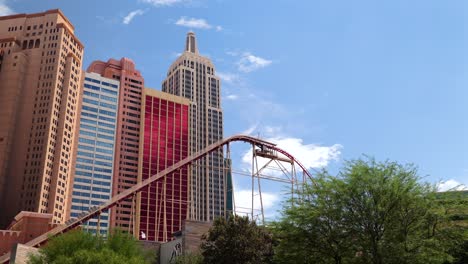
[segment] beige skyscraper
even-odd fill
[[[223,115],[221,107],[220,90],[220,80],[215,74],[215,68],[210,59],[199,54],[194,32],[189,32],[186,38],[185,51],[170,67],[167,76],[162,85],[162,91],[190,99],[190,152],[194,153],[223,138]],[[217,216],[223,215],[226,209],[225,189],[226,175],[223,168],[223,152],[221,150],[212,153],[192,165],[191,175],[188,218],[193,220],[208,221]]]
[[[22,14],[0,17],[0,223],[0,227],[4,227],[10,223],[15,215],[21,211],[32,211],[42,213],[49,213],[53,215],[53,222],[58,223],[64,222],[68,216],[67,211],[71,188],[70,184],[76,143],[77,110],[81,96],[83,46],[74,34],[74,27],[60,10],[50,10],[42,13]]]

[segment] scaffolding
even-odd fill
[[[289,186],[289,195],[293,198],[294,194],[297,193],[297,188],[306,181],[304,172],[301,178],[296,174],[298,165],[295,159],[289,155],[285,155],[274,146],[266,144],[259,144],[251,143],[251,150],[250,170],[246,171],[238,170],[235,171],[229,168],[232,175],[237,175],[251,178],[250,186],[251,188],[251,202],[250,207],[242,207],[236,204],[234,195],[233,196],[233,213],[242,215],[246,215],[252,220],[262,225],[266,225],[265,217],[264,198],[262,192],[262,181],[272,181]],[[228,143],[226,154],[227,158],[230,159],[230,149]],[[259,208],[256,208],[256,197],[258,197],[259,204]],[[232,190],[228,189],[226,193],[230,191],[234,194],[234,186],[232,184]]]

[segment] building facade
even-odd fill
[[[32,239],[45,233],[58,225],[53,223],[52,222],[53,214],[48,214],[22,211],[14,217],[13,221],[9,225],[7,230],[0,230],[0,257],[5,254],[11,251],[13,246],[18,243],[27,243]]]
[[[138,160],[140,124],[141,102],[142,91],[144,86],[144,79],[138,70],[136,70],[134,62],[127,58],[123,58],[120,60],[110,59],[106,62],[100,61],[93,61],[86,71],[97,73],[106,78],[117,80],[120,88],[119,95],[116,134],[116,143],[112,189],[112,197],[135,185],[137,181],[138,171]],[[124,201],[113,207],[110,222],[110,227],[118,227],[126,231],[133,232],[136,214],[135,213],[135,201],[136,197]]]
[[[151,89],[144,88],[141,123],[140,152],[138,182],[143,181],[187,157],[189,152],[189,109],[190,101],[182,97],[172,95]],[[139,193],[137,200],[137,229],[141,240],[148,240],[164,242],[171,240],[173,232],[182,230],[182,225],[187,216],[189,187],[188,168],[182,168],[176,172],[158,180]]]
[[[223,138],[223,112],[221,108],[220,78],[215,75],[215,69],[210,59],[199,54],[194,32],[187,33],[185,49],[183,53],[169,68],[166,79],[162,82],[162,91],[187,98],[190,102],[190,153],[195,153],[203,149],[207,146]],[[219,150],[212,153],[196,162],[191,166],[190,173],[191,182],[189,198],[190,207],[188,219],[200,221],[209,221],[224,214],[226,210],[226,174],[224,167],[223,151]]]
[[[78,147],[77,149],[71,207],[71,217],[76,218],[78,214],[84,211],[88,211],[91,207],[101,204],[110,200],[112,193],[112,179],[114,166],[117,118],[118,107],[119,81],[103,77],[96,73],[85,73],[83,93],[80,115],[78,138]],[[109,212],[105,212],[100,215],[99,219],[93,219],[83,224],[83,228],[93,233],[98,231],[102,234],[107,234],[109,223]]]
[[[83,46],[74,34],[74,27],[60,10],[50,10],[42,13],[22,14],[0,17],[0,174],[0,228],[7,226],[20,211],[27,211],[52,214],[52,223],[63,223],[68,217],[67,211],[71,186],[74,150],[76,146],[77,109],[81,94]]]

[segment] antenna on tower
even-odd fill
[[[186,38],[186,42],[185,51],[188,52],[194,53],[198,54],[199,53],[197,47],[196,39],[195,34],[193,31],[189,31],[187,34]]]

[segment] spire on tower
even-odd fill
[[[186,40],[185,51],[198,54],[198,49],[196,43],[195,33],[191,31],[190,30],[187,34]]]

